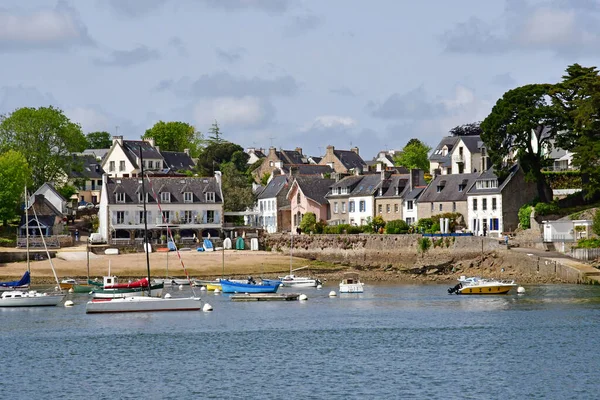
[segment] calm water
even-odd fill
[[[464,297],[446,294],[447,285],[419,286],[379,286],[367,285],[364,293],[327,298],[332,287],[300,290],[309,296],[308,302],[271,302],[233,303],[224,295],[203,295],[214,308],[212,313],[195,312],[139,314],[85,315],[86,295],[69,295],[77,305],[72,308],[0,309],[0,385],[4,398],[21,399],[29,398],[166,399],[211,398],[312,399],[352,398],[497,399],[501,398],[554,399],[599,398],[600,288],[587,286],[526,286],[527,294],[490,297]]]

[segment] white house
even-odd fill
[[[288,177],[284,175],[279,175],[274,177],[272,176],[269,182],[263,191],[258,196],[257,202],[259,214],[258,219],[258,224],[269,233],[291,230],[291,214],[290,203],[287,197],[287,192],[289,188]]]
[[[379,189],[382,188],[384,172],[379,174],[365,175],[353,189],[348,199],[348,214],[349,224],[358,226],[365,225],[375,216],[375,196],[379,193]]]
[[[185,238],[204,237],[210,233],[214,238],[222,228],[223,214],[223,198],[221,188],[221,176],[218,170],[213,177],[158,177],[147,179],[144,183],[146,195],[147,220],[148,230],[154,239],[160,238],[165,232],[167,223],[174,232]],[[110,178],[106,173],[103,177],[102,192],[99,213],[99,232],[104,240],[110,243],[117,239],[142,240],[144,231],[144,221],[142,189],[142,178],[122,177]]]
[[[29,204],[33,204],[37,195],[43,195],[46,200],[57,210],[61,213],[66,215],[69,214],[67,207],[68,202],[54,187],[53,183],[47,182],[41,186],[30,196],[29,200]]]
[[[460,136],[454,146],[451,152],[451,173],[457,174],[482,172],[489,168],[484,145],[479,135],[472,136]]]
[[[415,224],[418,220],[418,209],[417,205],[418,199],[421,193],[422,193],[426,186],[418,186],[420,187],[415,187],[411,190],[406,190],[403,197],[402,210],[403,219],[410,225]]]

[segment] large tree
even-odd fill
[[[412,138],[398,155],[394,157],[395,164],[410,169],[412,168],[421,169],[428,172],[429,166],[428,154],[431,148],[419,140],[420,139]]]
[[[481,135],[482,131],[480,126],[481,122],[473,122],[475,123],[470,123],[457,126],[451,129],[449,132],[452,136],[470,136]]]
[[[87,145],[87,149],[109,149],[112,145],[112,137],[110,133],[105,131],[98,131],[94,132],[86,133]]]
[[[66,172],[70,170],[70,165],[73,159],[69,153],[83,151],[88,143],[79,125],[70,121],[61,110],[51,106],[36,108],[20,108],[9,115],[1,117],[0,128],[0,152],[12,149],[20,152],[24,155],[31,170],[33,184],[37,187],[48,181],[55,181],[64,176]]]
[[[186,149],[188,149],[193,158],[197,156],[203,143],[203,138],[201,133],[197,131],[193,126],[187,123],[178,121],[170,122],[158,121],[152,128],[148,129],[142,137],[142,139],[154,139],[155,145],[160,147],[161,150],[182,152]]]
[[[583,67],[577,63],[568,67],[562,81],[554,86],[552,93],[553,100],[561,116],[560,130],[557,139],[557,145],[567,150],[574,152],[573,164],[579,167],[582,175],[582,184],[585,197],[589,199],[593,198],[600,193],[600,122],[600,78],[596,67]]]
[[[18,217],[19,206],[22,202],[24,197],[24,190],[31,176],[31,171],[23,154],[13,150],[10,150],[0,155],[0,189],[0,219],[6,226],[8,221]]]
[[[248,175],[236,168],[235,164],[229,162],[221,164],[222,180],[222,188],[224,200],[224,211],[244,211],[254,205],[256,199],[253,193],[251,183],[249,182]]]
[[[198,157],[197,168],[199,174],[205,176],[213,174],[215,170],[220,170],[220,165],[223,163],[234,161],[237,169],[241,171],[245,170],[245,164],[249,156],[243,152],[243,148],[236,144],[227,141],[213,142],[211,141],[207,146],[203,148]]]
[[[502,98],[497,101],[490,114],[481,124],[482,132],[481,137],[487,148],[496,173],[501,177],[506,176],[513,162],[518,160],[528,179],[536,182],[539,200],[545,202],[551,200],[551,193],[541,169],[549,163],[546,154],[552,147],[552,140],[556,135],[556,127],[560,121],[559,115],[549,96],[553,85],[546,84],[532,84],[513,89],[505,93]]]

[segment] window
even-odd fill
[[[148,163],[148,169],[152,169],[154,168],[154,164],[153,161],[149,160]]]
[[[301,200],[300,191],[298,191],[296,198],[296,203],[299,204],[300,204]]]
[[[484,198],[482,200],[482,210],[485,210],[483,211],[487,210],[487,200],[488,199]]]
[[[492,210],[496,210],[497,208],[497,200],[494,196],[494,198],[492,198]]]
[[[346,204],[347,203],[343,202],[341,204],[341,211],[342,213],[346,213]]]
[[[460,192],[464,191],[464,190],[466,186],[467,185],[461,184],[459,184],[458,187],[458,191]]]
[[[170,211],[166,210],[163,210],[162,213],[162,223],[169,223],[170,221]]]
[[[473,201],[473,210],[476,211],[477,211],[478,207],[478,206],[477,202],[478,203],[476,198],[474,198]]]
[[[390,213],[391,209],[391,208],[390,204],[387,204],[386,207],[386,212],[389,213]]]
[[[442,186],[438,185],[437,188],[437,193],[440,193],[443,189],[444,186]]]
[[[125,203],[125,193],[123,192],[119,192],[117,193],[116,194],[116,202],[119,203]]]
[[[209,202],[215,202],[215,193],[213,192],[206,192],[205,197],[206,195],[206,201]]]
[[[137,223],[143,224],[145,222],[145,218],[144,218],[145,216],[144,211],[138,211],[138,220],[139,222]]]
[[[499,229],[499,219],[497,218],[492,218],[494,219],[490,219],[490,231],[498,231]]]
[[[396,204],[394,204],[394,212],[397,213],[399,212],[399,206],[396,202]]]
[[[406,219],[406,223],[410,225],[414,222],[414,218],[412,217],[407,217]]]
[[[355,212],[355,202],[353,201],[349,201],[349,212]]]
[[[378,207],[378,213],[380,213],[381,215],[383,208],[382,204],[379,204]]]
[[[452,212],[456,212],[456,202],[453,202],[452,205]]]
[[[413,201],[407,201],[407,210],[413,210]]]
[[[272,161],[270,161],[269,164],[270,167],[273,167],[274,166],[274,162]]]
[[[170,192],[160,192],[161,202],[166,203],[170,203]]]
[[[214,223],[215,219],[215,212],[212,210],[208,210],[206,213],[207,218],[206,222],[209,223]]]
[[[125,161],[120,161],[119,166],[119,171],[125,171]]]
[[[441,202],[439,205],[439,211],[441,212],[443,209],[443,205]]]
[[[189,224],[193,222],[193,212],[191,211],[184,211],[183,214],[182,219],[182,223],[185,224]]]
[[[97,196],[93,195],[95,196],[92,196],[92,202],[93,204],[97,204],[98,203]]]
[[[365,212],[366,210],[366,204],[364,200],[361,200],[359,203],[359,211],[361,212]],[[362,226],[362,223],[361,224]]]
[[[115,161],[110,161],[109,164],[109,172],[114,172],[115,170]]]
[[[336,213],[337,215],[338,211],[338,203],[336,202],[334,202],[334,213]]]
[[[431,212],[434,212],[434,204],[432,201],[431,206]]]
[[[123,211],[117,211],[116,214],[116,223],[119,224],[123,224],[125,221],[125,212]]]

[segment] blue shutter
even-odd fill
[[[220,215],[219,211],[215,211],[214,214],[214,222],[217,224],[221,223],[220,222]]]
[[[207,223],[207,214],[206,210],[202,211],[203,214],[202,215],[202,223],[205,224]]]

